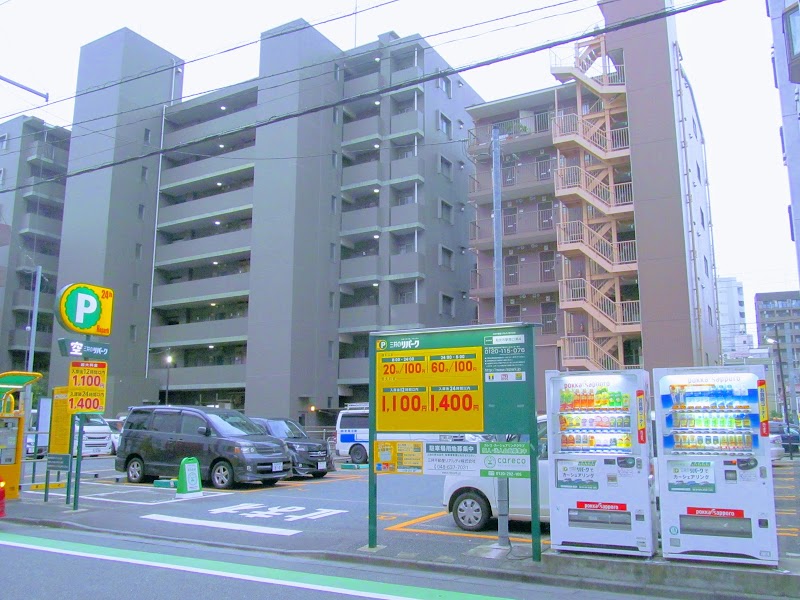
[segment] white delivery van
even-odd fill
[[[350,403],[337,415],[336,430],[336,455],[341,456],[349,456],[352,462],[356,464],[366,464],[369,459],[369,403]],[[410,440],[433,441],[463,441],[465,438],[463,434],[417,433],[406,434],[400,433],[392,433],[388,434],[377,434],[377,440]]]

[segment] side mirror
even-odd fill
[[[204,426],[199,426],[197,429],[197,433],[200,435],[206,436],[210,435],[210,430],[208,427]]]

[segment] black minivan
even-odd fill
[[[195,457],[199,460],[201,478],[219,489],[228,489],[236,482],[262,482],[268,486],[291,475],[292,461],[287,446],[283,441],[264,433],[261,428],[240,412],[228,409],[219,409],[195,406],[146,406],[132,408],[127,416],[120,438],[115,464],[116,471],[126,472],[128,481],[134,483],[143,482],[159,476],[176,477],[183,457]]]

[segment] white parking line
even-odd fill
[[[170,493],[174,494],[174,491],[153,489],[149,490],[140,489],[131,490],[121,490],[118,492],[108,492],[92,494],[87,494],[81,493],[80,500],[92,500],[100,502],[105,502],[127,504],[145,506],[152,506],[196,500],[233,494],[233,492],[212,492],[204,491],[203,496],[183,498],[178,498],[174,497],[166,500],[144,501],[123,500],[105,497],[101,497],[116,493],[129,493],[147,491],[162,495],[165,493]],[[66,493],[62,492],[55,492],[51,490],[49,495],[53,496],[66,497]],[[110,484],[102,484],[90,482],[81,482],[81,486],[90,485],[98,485],[107,486]],[[24,493],[33,494],[44,495],[44,491],[27,491],[23,490]]]
[[[155,514],[141,516],[140,518],[171,523],[197,526],[228,530],[243,531],[272,535],[287,536],[295,535],[302,532],[299,530],[294,530],[251,525],[229,523],[196,519],[177,517]]]

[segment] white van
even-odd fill
[[[349,456],[353,464],[366,464],[369,459],[369,403],[350,403],[337,415],[336,432],[336,455],[345,457]],[[426,434],[414,433],[410,434],[396,433],[389,434],[377,434],[377,440],[411,440],[434,441],[464,441],[464,434],[448,434],[430,433]]]
[[[82,456],[111,454],[113,450],[112,436],[112,432],[110,427],[103,417],[93,414],[86,414],[84,418],[82,449]],[[76,438],[73,444],[73,455],[77,455],[78,443]],[[75,429],[75,439],[78,434],[77,426]]]

